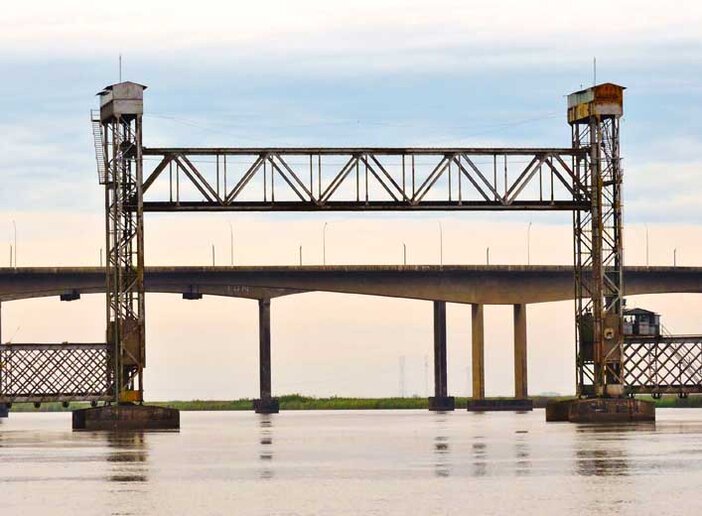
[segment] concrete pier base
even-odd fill
[[[176,430],[180,428],[179,410],[161,407],[140,405],[124,405],[113,405],[91,408],[81,409],[73,411],[73,430]]]
[[[546,422],[597,423],[617,423],[655,421],[655,406],[653,402],[641,400],[634,398],[593,398],[589,399],[579,399],[555,401],[549,402],[546,407]]]
[[[253,399],[253,405],[254,411],[259,414],[271,414],[279,412],[279,400],[276,398],[265,398],[263,399]]]
[[[9,409],[7,405],[3,403],[0,403],[0,418],[7,418],[9,414]]]
[[[451,396],[442,396],[438,397],[428,397],[428,403],[429,403],[428,407],[430,411],[455,411],[455,397]]]
[[[467,410],[473,412],[502,411],[516,411],[521,412],[533,410],[533,401],[529,399],[469,399],[467,402]]]

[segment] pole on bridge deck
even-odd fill
[[[451,411],[455,409],[455,398],[447,395],[448,390],[447,383],[447,356],[446,305],[446,301],[433,301],[434,349],[434,396],[429,398],[429,410],[434,411]]]
[[[514,304],[514,364],[515,398],[518,400],[523,400],[528,398],[527,366],[527,333],[526,304]]]
[[[278,400],[272,397],[271,380],[271,349],[270,312],[270,298],[258,299],[259,311],[259,367],[260,389],[260,398],[253,401],[254,412],[262,414],[278,413],[279,409],[279,405]]]

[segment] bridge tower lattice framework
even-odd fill
[[[130,81],[107,86],[100,94],[100,116],[93,115],[94,134],[101,136],[102,156],[98,149],[98,178],[105,188],[106,257],[106,308],[108,356],[113,379],[114,400],[119,403],[143,402],[143,370],[145,366],[145,300],[144,277],[143,178],[142,119],[143,111],[143,92],[147,87]]]
[[[576,175],[585,183],[590,194],[591,206],[588,211],[574,210],[573,215],[574,241],[576,349],[576,389],[579,396],[622,396],[625,392],[623,364],[623,309],[624,305],[622,191],[623,175],[621,166],[619,129],[623,108],[623,87],[608,82],[568,95],[568,119],[572,132],[573,149],[588,148],[588,153],[574,154],[573,165]]]

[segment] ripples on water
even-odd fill
[[[413,411],[288,412],[270,416],[239,412],[183,412],[181,432],[147,433],[71,432],[69,414],[14,414],[0,423],[0,515],[79,514],[518,514],[702,514],[702,502],[697,495],[702,484],[702,409],[659,410],[657,423],[608,426],[544,423],[544,412],[473,414],[460,411],[442,414]]]

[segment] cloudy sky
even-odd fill
[[[77,1],[10,3],[0,13],[0,179],[0,264],[7,265],[14,220],[18,228],[18,265],[96,265],[103,242],[102,193],[97,181],[89,120],[97,91],[119,79],[118,56],[123,55],[123,78],[147,84],[144,144],[148,146],[367,145],[568,146],[564,96],[593,82],[592,58],[597,57],[597,79],[627,86],[622,126],[627,264],[645,264],[647,232],[649,264],[670,264],[675,248],[681,265],[701,265],[702,175],[702,8],[694,2],[593,1],[572,6],[563,2],[356,1],[349,5],[323,1],[197,2],[197,9],[163,1],[126,1],[89,7]],[[230,223],[235,233],[235,262],[243,264],[293,264],[302,244],[306,263],[321,263],[321,229],[326,221],[328,263],[400,263],[405,242],[411,263],[438,263],[438,221],[444,227],[444,263],[482,263],[488,246],[494,263],[525,263],[527,223],[532,222],[531,263],[572,263],[568,214],[511,215],[321,216],[311,215],[151,215],[147,216],[147,264],[208,264],[213,243],[220,263],[228,264]],[[387,395],[399,392],[399,357],[405,356],[406,392],[425,395],[425,359],[431,351],[431,305],[425,302],[324,294],[309,294],[273,301],[274,390],[280,393]],[[149,399],[254,396],[257,388],[256,307],[253,301],[211,298],[193,304],[168,295],[148,298],[148,345],[147,394]],[[42,299],[4,304],[1,339],[19,341],[100,340],[104,329],[104,298],[90,295],[75,304]],[[529,307],[530,391],[573,391],[572,302],[533,306]],[[487,394],[511,392],[511,307],[487,307]],[[449,306],[449,385],[455,395],[468,393],[470,307]],[[657,296],[629,301],[661,311],[671,331],[699,332],[696,314],[702,306],[697,296]]]

